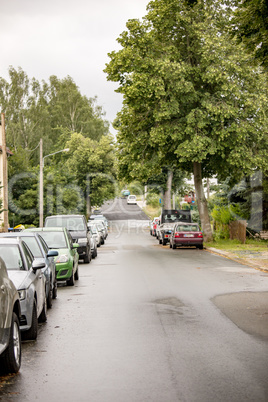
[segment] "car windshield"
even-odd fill
[[[42,258],[43,256],[39,246],[36,238],[35,237],[31,237],[23,236],[22,238],[23,240],[28,246],[32,253],[35,258]]]
[[[15,244],[14,245],[6,244],[1,244],[0,247],[0,255],[4,261],[8,270],[20,270],[24,269],[23,266],[22,258],[20,253],[19,246]]]
[[[40,233],[43,238],[47,244],[50,249],[54,249],[67,248],[67,245],[65,237],[64,232],[50,232],[42,231],[44,232]]]
[[[74,217],[65,216],[67,217],[50,217],[46,220],[45,225],[47,227],[66,227],[68,230],[73,231],[81,231],[86,230],[83,218],[78,216],[77,217],[73,216]]]
[[[176,227],[176,231],[179,232],[195,232],[199,231],[199,227],[196,225],[180,225]]]

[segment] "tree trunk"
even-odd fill
[[[173,171],[169,170],[168,172],[168,176],[167,181],[166,190],[164,194],[164,209],[172,209],[171,204],[171,192],[173,176]]]
[[[197,204],[201,222],[204,238],[205,241],[210,241],[213,239],[208,210],[206,197],[205,197],[203,185],[202,181],[202,177],[201,164],[197,162],[193,163],[194,178],[196,197]]]

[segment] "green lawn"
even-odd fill
[[[221,250],[236,251],[244,250],[259,251],[268,251],[268,241],[266,240],[261,240],[253,239],[251,240],[246,240],[246,244],[240,244],[242,243],[237,240],[218,240],[213,242],[205,243],[204,244],[205,247],[213,247]]]

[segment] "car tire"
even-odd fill
[[[19,326],[19,320],[15,312],[13,312],[11,325],[9,337],[9,341],[8,346],[3,353],[0,358],[0,363],[1,371],[5,373],[16,373],[19,371],[21,364],[21,336]]]
[[[97,248],[96,246],[92,255],[92,257],[94,260],[97,256]]]
[[[47,308],[52,308],[53,291],[52,287],[52,283],[50,280],[50,286],[47,299]]]
[[[53,299],[56,299],[57,297],[57,281],[55,280],[53,288]]]
[[[23,340],[36,340],[37,338],[38,323],[37,312],[36,301],[34,298],[32,313],[32,323],[30,329],[22,333],[22,336]]]
[[[75,281],[74,276],[74,269],[72,269],[72,273],[71,277],[67,280],[67,285],[70,286],[74,286]]]
[[[78,267],[77,265],[77,269],[74,275],[74,279],[77,280],[79,280],[79,272]]]
[[[47,300],[46,297],[44,302],[42,311],[38,319],[38,321],[42,323],[47,321]]]
[[[162,244],[162,240],[163,239],[159,238],[159,244]]]
[[[91,254],[90,249],[87,249],[87,254],[84,258],[84,263],[90,263],[91,259]]]
[[[162,241],[163,246],[165,246],[167,243],[167,241],[165,240]]]
[[[170,248],[172,248],[172,244],[170,242]]]
[[[176,244],[173,244],[172,247],[172,249],[176,249]]]
[[[203,249],[203,245],[199,245],[196,247],[202,250]]]

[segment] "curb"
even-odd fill
[[[227,251],[221,250],[214,248],[210,247],[206,247],[205,250],[211,253],[222,256],[226,258],[230,259],[243,265],[246,265],[251,267],[257,270],[264,272],[268,272],[268,267],[263,266],[261,260],[260,262],[254,261],[251,260],[253,259],[247,259],[238,257],[237,255]]]

